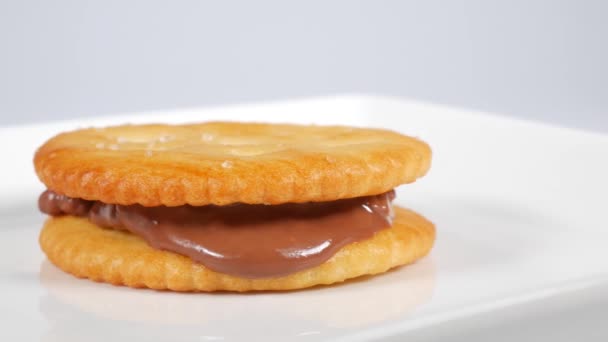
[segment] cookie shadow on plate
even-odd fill
[[[296,337],[308,332],[312,336],[338,334],[343,329],[367,326],[384,320],[404,318],[431,299],[435,288],[436,270],[432,257],[427,257],[411,265],[400,267],[381,275],[357,278],[341,284],[287,292],[264,292],[250,294],[228,293],[177,293],[162,291],[134,289],[78,279],[64,273],[46,260],[41,263],[40,281],[47,293],[40,298],[40,309],[53,327],[53,338],[76,333],[73,328],[80,322],[96,322],[93,329],[107,337],[108,332],[114,330],[137,336],[141,334],[170,337],[169,332],[175,329],[195,335],[202,333],[229,338],[232,333],[240,336],[249,328],[251,336],[270,336],[279,339]],[[239,321],[239,331],[234,331],[234,323]],[[240,324],[243,322],[256,322],[256,324]]]
[[[494,198],[472,197],[455,197],[436,195],[427,195],[412,201],[411,207],[418,209],[436,224],[437,240],[432,252],[435,256],[438,267],[443,272],[460,272],[467,270],[493,268],[518,260],[528,260],[536,254],[541,253],[542,247],[565,227],[564,223],[557,222],[545,213],[536,211],[518,202]],[[552,227],[552,229],[537,229],[546,226]]]

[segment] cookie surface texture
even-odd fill
[[[340,127],[215,122],[189,125],[130,125],[80,130],[57,135],[40,147],[34,158],[35,169],[39,177],[48,188],[68,196],[124,205],[137,203],[147,206],[205,205],[209,204],[224,205],[237,202],[255,204],[276,204],[289,202],[329,201],[338,199],[378,194],[388,191],[403,183],[409,183],[424,175],[430,167],[431,151],[428,145],[422,141],[387,130]]]
[[[214,272],[184,256],[151,248],[139,237],[125,232],[101,228],[92,224],[86,219],[69,216],[48,218],[39,237],[41,247],[53,264],[75,276],[118,285],[124,285],[132,287],[179,291],[222,291],[291,290],[323,284],[332,284],[363,275],[382,273],[393,267],[411,263],[427,254],[432,247],[435,237],[435,229],[433,224],[415,212],[395,206],[395,219],[392,227],[381,231],[370,239],[345,246],[326,262],[316,267],[278,278],[266,279],[246,279]]]

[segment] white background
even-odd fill
[[[0,331],[0,340],[80,341],[85,340],[181,340],[324,340],[361,341],[404,333],[393,341],[434,341],[443,337],[456,341],[602,341],[608,340],[608,257],[605,195],[608,191],[608,165],[602,157],[608,149],[608,136],[600,135],[449,108],[383,98],[347,97],[312,101],[294,101],[263,105],[102,118],[17,128],[0,128],[0,155],[9,157],[0,180],[0,249],[5,257],[0,260],[0,322],[7,322]],[[430,256],[415,264],[362,281],[317,290],[249,295],[185,295],[134,290],[76,279],[58,270],[47,262],[35,241],[44,218],[32,204],[44,187],[38,181],[31,166],[31,153],[51,134],[84,126],[149,121],[189,122],[194,120],[241,119],[250,114],[263,121],[283,120],[387,127],[425,138],[433,147],[433,167],[423,179],[398,189],[397,202],[430,218],[438,228],[437,242]],[[294,113],[294,118],[284,118],[284,113]]]
[[[320,1],[102,1],[22,1],[0,0],[0,124],[32,122],[130,111],[238,103],[341,93],[366,93],[407,97],[608,132],[608,3],[604,1]]]

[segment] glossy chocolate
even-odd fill
[[[391,226],[393,191],[380,195],[313,203],[270,205],[235,204],[224,206],[209,205],[196,207],[187,205],[176,207],[145,207],[138,205],[124,206],[71,198],[47,190],[39,198],[40,210],[50,215],[63,215],[87,216],[91,222],[102,227],[126,230],[143,238],[152,247],[185,255],[215,271],[245,278],[264,278],[279,277],[317,266],[328,260],[341,248],[351,243],[371,238],[377,232]]]

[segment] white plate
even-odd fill
[[[604,136],[427,104],[372,97],[339,97],[224,108],[198,109],[4,128],[0,129],[0,154],[3,160],[0,182],[0,305],[1,337],[25,340],[66,341],[97,340],[101,341],[164,340],[308,340],[327,339],[360,340],[404,334],[445,321],[536,299],[599,283],[605,283],[608,276],[608,232],[605,215],[608,190],[608,137]],[[411,266],[398,269],[381,276],[348,282],[342,285],[287,293],[236,294],[181,294],[124,288],[76,279],[61,272],[46,261],[37,244],[37,235],[44,217],[36,211],[36,197],[44,189],[34,175],[31,159],[36,147],[52,135],[63,130],[84,126],[115,123],[160,121],[173,122],[219,119],[332,123],[386,127],[420,137],[429,142],[434,151],[433,167],[427,177],[414,184],[398,188],[398,202],[420,212],[437,224],[438,240],[431,256]]]

